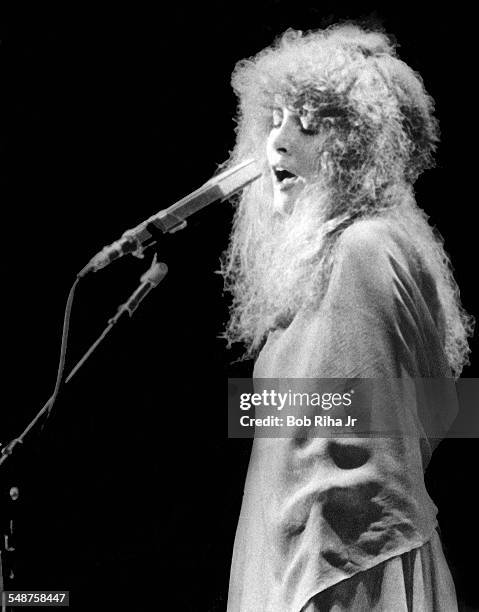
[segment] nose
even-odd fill
[[[298,127],[296,124],[295,117],[291,114],[286,114],[280,126],[273,129],[270,135],[270,144],[275,151],[282,154],[289,154],[293,152],[298,136]]]

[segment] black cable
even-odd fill
[[[63,323],[59,362],[57,372],[57,376],[53,393],[48,402],[48,414],[50,414],[57,397],[63,381],[63,375],[65,367],[67,345],[68,341],[70,319],[74,295],[77,286],[80,280],[80,276],[77,276],[69,292],[66,304]]]
[[[67,345],[68,341],[69,327],[74,294],[80,278],[77,277],[69,291],[64,314],[60,354],[55,385],[53,393],[42,408],[19,436],[11,440],[7,446],[2,449],[0,460],[0,465],[4,462],[9,455],[11,455],[14,448],[17,444],[22,443],[25,437],[38,421],[46,412],[50,413],[60,390],[63,380],[63,375],[65,367]]]

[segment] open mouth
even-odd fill
[[[280,185],[285,187],[294,183],[298,178],[298,176],[288,170],[276,166],[273,170],[275,177],[277,181]]]

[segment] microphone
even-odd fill
[[[186,218],[208,205],[218,200],[223,201],[242,189],[247,185],[260,177],[262,173],[256,160],[251,159],[243,162],[215,176],[198,189],[180,200],[168,208],[162,210],[134,228],[125,232],[120,239],[105,247],[79,272],[78,279],[89,273],[105,267],[110,263],[126,254],[131,253],[138,257],[142,257],[144,248],[153,244],[158,230],[164,233],[172,233],[186,227]]]
[[[156,253],[155,255],[152,264],[149,270],[141,276],[141,284],[129,298],[126,302],[119,307],[116,315],[109,320],[107,324],[112,325],[116,323],[123,313],[128,312],[131,317],[141,302],[148,294],[155,287],[162,281],[168,272],[168,268],[165,263],[156,261]]]

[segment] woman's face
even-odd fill
[[[276,212],[289,213],[293,210],[294,204],[302,190],[308,185],[318,179],[319,169],[319,155],[325,140],[325,135],[317,123],[308,121],[308,117],[283,106],[279,106],[273,109],[273,126],[267,139],[266,148],[268,162],[270,167],[273,190],[273,207]]]

